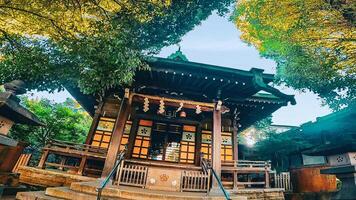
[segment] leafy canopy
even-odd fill
[[[19,0],[0,1],[0,82],[5,82],[16,78],[26,81],[31,89],[47,90],[52,91],[60,89],[65,85],[79,86],[83,93],[104,95],[107,90],[131,83],[135,70],[148,69],[144,61],[145,57],[158,52],[162,47],[179,42],[181,37],[209,16],[216,9],[221,15],[225,12],[233,0],[209,0],[205,1],[193,0],[181,1],[169,0],[163,1],[151,0],[139,1],[125,0],[121,1],[113,0],[45,1],[35,0],[23,2]]]
[[[308,89],[320,95],[332,108],[337,109],[354,101],[356,94],[356,61],[355,14],[356,2],[349,0],[339,0],[335,1],[321,0],[286,0],[282,1],[274,0],[242,0],[238,1],[234,17],[237,26],[242,32],[241,38],[246,42],[256,47],[263,57],[270,58],[277,62],[277,75],[279,82],[283,82],[297,89],[303,90]]]

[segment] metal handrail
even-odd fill
[[[201,160],[201,164],[204,171],[208,169],[212,172],[213,176],[216,180],[218,183],[219,187],[222,191],[224,195],[226,200],[231,200],[231,198],[229,194],[225,189],[223,186],[223,185],[220,179],[217,175],[216,172],[212,167],[209,162],[207,162],[203,157]]]
[[[223,185],[220,179],[217,175],[214,169],[212,168],[210,168],[211,171],[216,180],[217,180],[219,187],[222,191],[224,195],[226,200],[231,200],[231,198],[229,194],[225,189],[223,186]]]
[[[125,157],[126,147],[125,150],[121,151],[118,156],[116,162],[115,166],[113,168],[107,177],[102,181],[100,185],[96,190],[98,192],[97,199],[98,200],[102,199],[101,198],[102,192],[103,190],[106,186],[117,170],[121,164]]]

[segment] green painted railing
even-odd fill
[[[101,198],[102,192],[103,190],[109,182],[109,181],[113,179],[114,174],[116,173],[119,168],[119,167],[124,159],[126,150],[126,147],[125,150],[121,151],[118,156],[116,162],[115,166],[113,168],[107,177],[102,181],[100,185],[96,190],[98,192],[97,196],[97,200],[100,200]]]
[[[217,182],[220,189],[223,193],[224,195],[226,200],[231,200],[231,198],[229,194],[225,189],[222,184],[221,180],[216,173],[216,172],[212,167],[208,161],[203,158],[201,160],[201,165],[204,171],[207,172],[209,170],[210,170],[213,176]]]

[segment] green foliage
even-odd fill
[[[45,99],[35,100],[31,100],[26,97],[22,97],[22,104],[37,116],[40,120],[46,124],[46,126],[39,127],[16,124],[12,128],[10,132],[10,136],[18,140],[26,142],[31,146],[37,148],[43,147],[50,139],[54,139],[81,143],[85,141],[86,136],[88,133],[91,122],[91,117],[73,100],[68,98],[64,103],[55,103]]]
[[[273,0],[242,0],[238,1],[234,17],[237,26],[242,32],[241,38],[248,43],[255,46],[263,57],[274,59],[277,63],[277,77],[279,82],[303,91],[308,90],[315,92],[330,106],[336,110],[354,101],[356,97],[356,66],[355,13],[356,6],[355,1],[344,0],[340,1],[310,0],[287,0],[283,1]]]
[[[258,141],[255,145],[255,154],[257,155],[257,159],[266,160],[271,160],[273,166],[277,171],[286,170],[286,166],[288,166],[288,162],[289,154],[298,151],[298,150],[307,148],[313,146],[308,139],[302,138],[298,137],[298,136],[286,133],[278,133],[271,131],[266,133],[266,137],[262,140]]]
[[[63,2],[45,7],[41,1],[31,1],[31,3],[19,5],[15,4],[0,6],[0,19],[10,20],[8,17],[18,17],[16,24],[5,24],[0,31],[0,84],[17,78],[26,81],[30,89],[46,90],[51,91],[64,89],[64,85],[70,84],[79,87],[83,93],[104,96],[106,91],[123,85],[130,84],[136,70],[147,69],[147,65],[144,61],[145,57],[157,53],[162,47],[179,42],[181,37],[205,19],[215,10],[222,14],[227,11],[227,8],[234,0],[206,1],[191,0],[187,1],[114,1],[108,0],[100,2],[100,5],[93,5],[91,1],[82,1],[75,3]],[[14,16],[10,12],[19,14]]]

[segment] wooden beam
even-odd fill
[[[128,100],[129,99],[123,98],[122,103],[121,112],[119,112],[112,135],[108,151],[103,170],[101,177],[107,177],[114,166],[116,162],[117,156],[119,152],[119,149],[126,121],[127,121],[131,109],[131,105]]]
[[[212,143],[212,167],[215,171],[218,177],[221,178],[221,144],[222,140],[221,135],[221,110],[218,110],[216,105],[213,112],[213,124]],[[215,178],[212,181],[212,186],[211,191],[219,191],[219,188],[218,183]]]
[[[136,93],[136,94],[133,93],[131,97],[132,101],[141,102],[143,102],[146,97],[149,99],[150,103],[156,104],[160,104],[160,100],[163,100],[166,106],[179,107],[181,102],[184,104],[183,107],[183,108],[192,109],[196,109],[197,104],[198,105],[201,107],[201,111],[209,112],[213,111],[214,105],[213,103],[201,102],[185,100],[176,99],[163,97],[147,95],[139,94]]]

